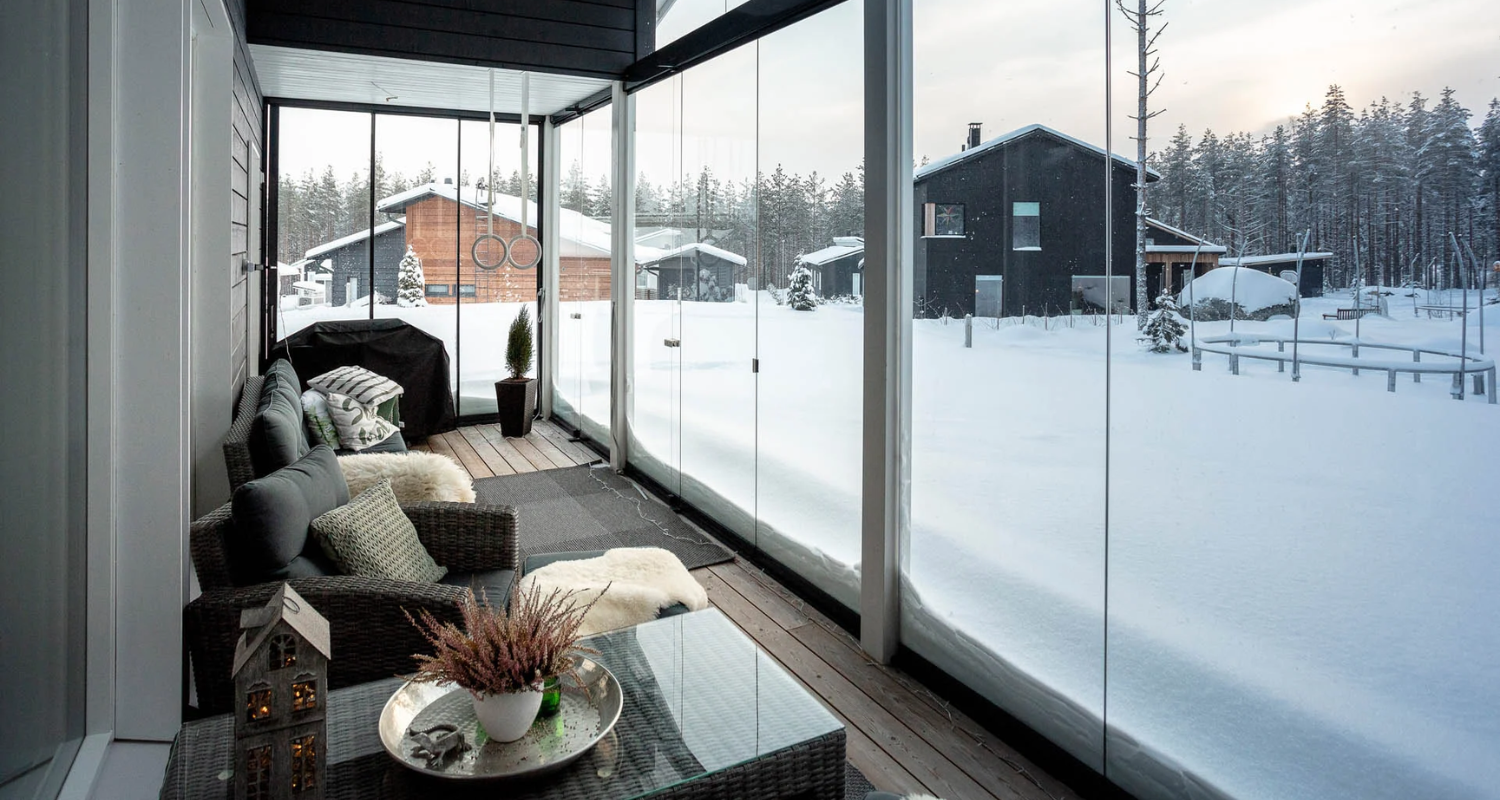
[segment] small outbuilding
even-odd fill
[[[1330,252],[1312,252],[1300,254],[1301,269],[1299,274],[1299,253],[1292,252],[1221,259],[1222,266],[1241,266],[1286,279],[1297,285],[1301,297],[1321,297],[1323,292],[1325,268],[1327,261],[1335,255]]]
[[[800,256],[797,260],[798,265],[807,267],[813,274],[815,292],[821,297],[850,296],[863,296],[864,239],[857,236],[835,237],[831,246]]]

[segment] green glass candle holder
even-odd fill
[[[555,715],[559,710],[562,692],[558,678],[554,676],[546,679],[543,685],[543,697],[538,715],[539,718],[545,718]]]

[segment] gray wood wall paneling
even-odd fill
[[[251,328],[258,328],[260,311],[259,274],[246,274],[241,267],[243,260],[261,261],[258,216],[261,210],[260,154],[263,150],[261,122],[262,96],[246,43],[244,1],[227,3],[236,34],[232,129],[233,143],[230,187],[231,195],[231,250],[228,260],[231,300],[227,315],[232,327],[231,367],[232,397],[237,397],[247,377],[257,371],[259,354],[252,350],[258,341]]]

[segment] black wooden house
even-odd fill
[[[918,169],[915,176],[916,234],[914,286],[915,314],[920,317],[972,314],[979,316],[1057,315],[1103,310],[1105,287],[1112,284],[1115,311],[1129,311],[1134,303],[1135,163],[1118,155],[1109,156],[1109,191],[1113,193],[1113,279],[1105,259],[1106,151],[1042,125],[1032,125],[981,143],[978,125],[972,125],[966,150]]]

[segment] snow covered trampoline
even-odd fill
[[[1423,374],[1452,375],[1451,397],[1462,401],[1464,394],[1464,375],[1473,375],[1475,380],[1474,394],[1487,396],[1489,405],[1497,404],[1495,387],[1496,367],[1493,358],[1410,346],[1375,343],[1356,339],[1341,341],[1301,339],[1271,335],[1240,332],[1202,338],[1192,348],[1194,371],[1201,371],[1203,352],[1228,356],[1231,374],[1240,375],[1240,359],[1245,358],[1276,362],[1280,373],[1291,363],[1293,380],[1300,380],[1300,365],[1351,369],[1355,377],[1363,370],[1386,372],[1388,392],[1396,392],[1397,374],[1410,372],[1414,383],[1420,383]],[[1361,348],[1368,350],[1386,351],[1410,354],[1410,361],[1361,357]],[[1329,348],[1348,351],[1349,355],[1329,354]],[[1270,343],[1277,344],[1275,352],[1261,348]],[[1423,355],[1440,359],[1423,361]]]

